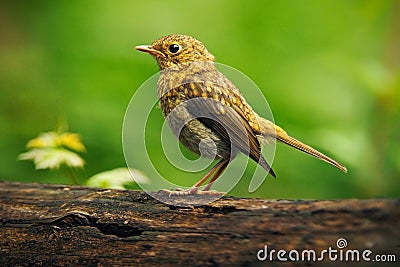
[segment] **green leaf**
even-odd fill
[[[79,135],[75,133],[71,133],[67,132],[59,134],[55,132],[47,132],[45,133],[41,133],[38,137],[31,140],[27,143],[27,148],[49,148],[64,147],[73,150],[77,152],[85,152],[86,150],[80,139]]]
[[[70,167],[84,167],[84,160],[77,154],[63,148],[36,148],[27,152],[20,154],[18,158],[20,160],[33,160],[35,165],[35,169],[58,169],[62,163]]]
[[[120,167],[122,168],[118,168],[111,170],[102,172],[97,174],[93,176],[87,181],[87,185],[93,187],[109,188],[116,189],[127,189],[124,185],[135,182],[144,183],[148,183],[149,179],[145,175],[139,171],[135,169],[129,169],[125,167]]]
[[[85,147],[82,143],[78,134],[74,133],[68,133],[68,132],[61,134],[58,139],[60,145],[61,145],[77,152],[86,152],[86,148]]]
[[[56,147],[57,145],[58,134],[54,132],[45,132],[47,133],[42,133],[36,138],[30,140],[27,144],[27,148],[45,148]]]

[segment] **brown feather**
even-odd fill
[[[277,177],[274,172],[261,153],[261,146],[253,130],[250,126],[248,122],[233,109],[222,104],[212,98],[196,98],[198,99],[187,103],[189,112],[197,119],[205,125],[219,134],[226,142],[230,142],[234,148],[247,155],[265,169],[270,172],[273,177]]]

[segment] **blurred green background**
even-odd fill
[[[216,57],[216,61],[232,66],[249,76],[262,90],[270,105],[277,123],[295,137],[322,150],[348,167],[350,173],[344,174],[329,165],[283,145],[278,145],[273,167],[279,177],[275,180],[269,177],[257,191],[251,194],[247,193],[249,179],[244,178],[230,194],[238,196],[272,198],[343,198],[394,197],[400,194],[400,126],[399,122],[400,92],[400,1],[304,1],[212,1],[37,1],[1,1],[0,8],[0,180],[32,182],[69,183],[68,179],[58,171],[35,171],[32,162],[17,161],[17,155],[25,151],[26,142],[40,133],[54,129],[60,116],[68,121],[69,131],[79,133],[87,148],[85,169],[78,172],[81,182],[96,173],[125,165],[121,141],[122,124],[125,110],[134,92],[145,80],[158,71],[157,63],[149,56],[134,50],[134,45],[149,44],[158,37],[174,33],[189,34],[201,40]],[[188,185],[197,181],[203,173],[183,175],[166,165],[171,176],[186,179]],[[152,117],[161,126],[163,119],[160,112]],[[139,161],[137,167],[145,173],[148,166],[142,166]],[[158,168],[163,169],[165,162],[160,158]]]

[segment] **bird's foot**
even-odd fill
[[[205,195],[218,196],[222,196],[226,194],[223,192],[219,192],[215,190],[199,190],[199,188],[197,187],[191,187],[193,188],[186,189],[176,188],[178,189],[170,190],[165,189],[158,191],[161,192],[166,193],[170,195],[170,196],[174,195],[175,196],[179,196],[198,195]]]
[[[200,190],[202,191],[198,191],[197,194],[201,195],[216,196],[223,196],[227,193],[225,192],[221,192],[214,190]]]
[[[198,189],[197,187],[192,187],[194,188],[185,189],[177,188],[173,190],[169,190],[165,189],[159,191],[159,192],[163,192],[169,194],[170,196],[173,195],[181,196],[186,195],[193,195],[197,193]]]

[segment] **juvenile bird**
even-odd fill
[[[172,131],[186,148],[202,156],[219,159],[218,163],[201,179],[191,189],[180,191],[171,191],[175,194],[213,193],[208,191],[217,178],[221,175],[232,159],[240,152],[244,153],[268,171],[272,176],[277,177],[261,153],[261,142],[275,139],[329,163],[347,173],[346,167],[313,148],[288,135],[284,130],[270,121],[259,116],[247,103],[241,93],[231,81],[215,68],[214,57],[201,42],[192,37],[184,35],[169,35],[156,40],[150,45],[135,47],[140,51],[147,52],[155,58],[160,68],[160,76],[158,82],[158,95],[162,111]],[[209,183],[200,192],[198,188],[209,179]]]

